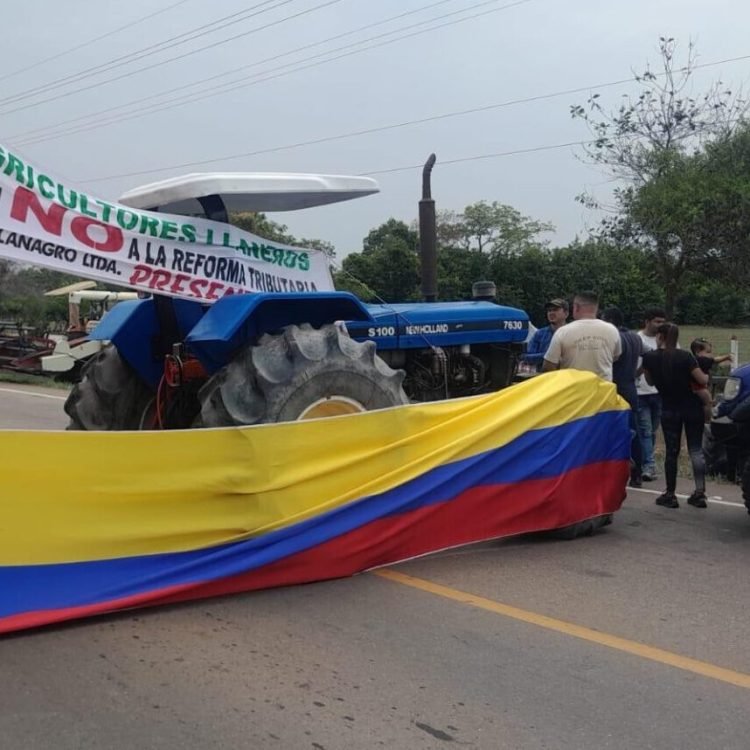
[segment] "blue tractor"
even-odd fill
[[[475,284],[475,299],[452,303],[436,303],[436,281],[434,205],[429,193],[429,176],[434,157],[425,167],[420,219],[423,287],[426,303],[369,305],[345,292],[267,293],[227,296],[208,306],[187,298],[155,295],[117,304],[91,334],[94,339],[112,342],[88,362],[65,404],[72,430],[122,430],[227,426],[309,419],[493,391],[511,384],[528,332],[528,317],[524,311],[494,304],[492,283]],[[234,211],[281,211],[323,205],[376,193],[378,185],[369,178],[313,175],[207,174],[172,179],[128,192],[119,202],[133,208],[209,218],[226,223]]]

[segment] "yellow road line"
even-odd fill
[[[648,645],[522,609],[389,569],[383,569],[372,572],[379,577],[487,611],[611,648],[689,672],[744,688],[750,689],[750,674],[735,671]]]

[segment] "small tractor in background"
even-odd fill
[[[420,206],[420,246],[424,303],[368,305],[346,292],[266,293],[226,296],[209,306],[187,298],[155,296],[118,303],[92,332],[91,340],[111,342],[88,362],[65,404],[72,430],[130,430],[160,428],[215,427],[308,419],[488,392],[510,385],[528,333],[529,321],[526,312],[494,303],[494,285],[488,282],[475,284],[475,300],[449,303],[436,303],[437,289],[434,204],[430,192],[430,175],[435,159],[432,154],[423,171],[423,196]],[[273,190],[268,190],[269,174],[195,174],[149,185],[125,193],[119,202],[132,208],[196,216],[227,223],[230,211],[274,212],[324,205],[377,193],[377,184],[371,178],[316,175],[273,175]]]
[[[106,346],[107,342],[89,338],[89,335],[106,313],[118,302],[137,299],[139,294],[133,292],[96,290],[96,281],[83,281],[46,292],[45,295],[50,297],[68,295],[68,328],[64,335],[48,335],[55,345],[53,351],[42,356],[40,360],[42,374],[53,376],[60,380],[77,381],[80,377],[82,368],[90,358],[97,354]],[[90,309],[85,319],[81,315],[81,304],[84,300],[90,304]]]

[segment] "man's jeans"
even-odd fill
[[[654,456],[655,435],[660,422],[661,410],[661,400],[658,394],[638,395],[638,421],[642,450],[643,473],[649,475],[656,475]]]

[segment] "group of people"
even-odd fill
[[[560,298],[550,300],[545,307],[548,325],[537,330],[528,345],[524,361],[542,372],[568,368],[590,371],[615,384],[619,395],[630,404],[631,452],[631,486],[640,487],[644,481],[654,481],[657,477],[654,455],[655,435],[661,425],[665,446],[664,471],[667,489],[655,500],[658,505],[670,508],[679,507],[676,491],[678,461],[683,430],[692,464],[695,489],[686,502],[697,508],[707,508],[705,488],[705,463],[702,450],[703,424],[711,418],[711,397],[708,389],[709,373],[715,364],[731,359],[730,355],[713,357],[711,343],[703,339],[693,340],[689,351],[678,347],[679,328],[667,321],[664,309],[654,308],[645,311],[643,328],[637,332],[627,330],[622,311],[615,307],[606,308],[599,317],[599,298],[594,292],[580,292],[573,297],[572,322],[567,322],[571,311],[567,300]]]

